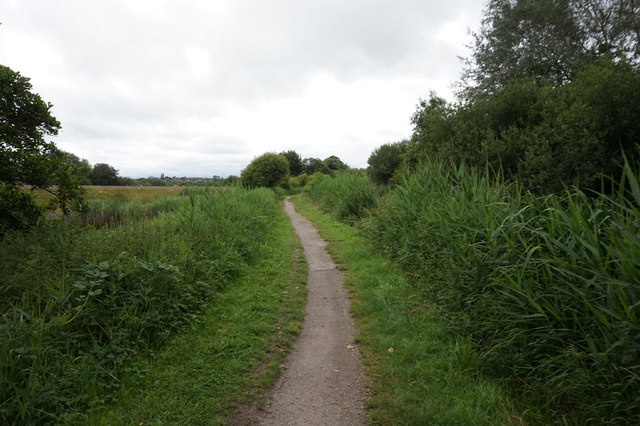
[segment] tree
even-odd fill
[[[559,86],[541,85],[532,78],[514,80],[499,93],[489,96],[481,96],[461,105],[452,106],[437,97],[421,102],[414,116],[414,132],[404,162],[412,166],[428,157],[483,168],[487,166],[505,179],[518,178],[529,190],[539,193],[549,193],[562,190],[565,185],[576,184],[583,189],[601,190],[601,175],[619,177],[625,156],[633,165],[640,157],[636,147],[640,133],[640,103],[637,96],[640,91],[640,69],[624,61],[617,62],[605,57],[599,63],[586,66],[575,74],[570,82]]]
[[[471,57],[467,58],[461,86],[461,95],[468,100],[479,95],[485,96],[498,93],[514,80],[529,77],[542,84],[557,86],[569,82],[577,72],[589,64],[597,63],[605,56],[620,61],[628,61],[637,65],[640,60],[639,38],[640,34],[640,1],[630,0],[490,0],[479,32],[474,34]]]
[[[312,175],[315,173],[321,173],[329,175],[333,175],[331,171],[326,165],[323,161],[317,158],[306,158],[303,160],[304,172],[308,175]]]
[[[428,100],[420,100],[416,111],[412,117],[411,122],[414,130],[410,142],[406,148],[406,161],[413,166],[422,160],[427,157],[449,160],[450,156],[449,143],[455,130],[451,120],[456,110],[444,99],[431,92]]]
[[[546,83],[561,84],[569,79],[574,68],[583,61],[582,57],[585,53],[583,47],[581,30],[575,21],[569,5],[570,0],[538,0],[534,1],[512,0],[490,0],[479,32],[474,34],[471,58],[467,59],[463,82],[466,86],[463,91],[467,98],[481,94],[488,95],[498,93],[516,78],[533,77]]]
[[[252,161],[241,173],[241,177],[242,185],[249,188],[262,187],[273,187],[287,185],[289,174],[289,165],[287,159],[282,155],[274,153],[265,153]]]
[[[45,142],[44,135],[56,135],[61,127],[60,123],[50,112],[52,105],[43,101],[39,95],[32,92],[32,86],[27,78],[5,66],[0,65],[0,235],[10,229],[18,229],[32,226],[48,211],[59,209],[66,215],[72,209],[82,210],[85,205],[82,199],[82,190],[71,173],[71,166],[65,162],[67,158],[64,152],[58,149],[53,142]],[[32,196],[35,189],[43,189],[51,193],[53,197],[46,205],[39,205]],[[24,189],[25,184],[29,189]]]
[[[104,186],[113,185],[113,186],[121,184],[120,179],[118,175],[118,170],[108,164],[104,163],[98,163],[94,165],[91,174],[91,181],[93,185],[97,185]]]
[[[323,160],[323,162],[327,167],[329,170],[336,171],[345,170],[349,168],[349,166],[340,160],[340,158],[334,155]]]
[[[626,59],[637,64],[640,57],[639,41],[640,37],[640,3],[636,0],[571,0],[571,4],[573,13],[584,35],[584,45],[593,57],[609,56],[618,59]]]
[[[383,184],[387,184],[389,181],[400,168],[403,163],[404,156],[409,142],[405,140],[400,142],[385,144],[375,149],[368,159],[368,174],[375,183]]]
[[[289,150],[281,153],[287,160],[289,164],[289,171],[291,176],[297,176],[303,173],[304,169],[301,156],[295,151]]]
[[[89,162],[89,161],[85,159],[81,159],[76,155],[72,153],[65,152],[66,158],[65,163],[71,165],[71,173],[77,180],[80,185],[91,185],[91,177],[92,167]]]

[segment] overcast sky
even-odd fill
[[[484,2],[477,0],[53,0],[1,0],[0,9],[0,62],[32,80],[33,90],[53,106],[52,113],[62,124],[62,132],[52,140],[60,147],[94,163],[105,162],[119,170],[121,176],[235,176],[255,157],[265,152],[297,151],[302,157],[324,158],[335,154],[352,167],[366,167],[368,157],[376,147],[408,137],[411,132],[410,118],[420,98],[426,98],[431,91],[452,100],[451,84],[459,78],[462,66],[457,56],[469,54],[465,47],[471,39],[467,29],[478,29]]]

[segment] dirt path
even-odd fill
[[[266,425],[361,425],[367,422],[363,406],[367,382],[358,350],[354,343],[356,331],[349,314],[349,300],[344,286],[342,273],[335,268],[335,264],[325,249],[326,245],[310,222],[296,212],[287,198],[285,208],[302,243],[308,264],[308,296],[305,319],[302,330],[294,349],[288,358],[284,372],[277,384],[270,403],[259,423]]]

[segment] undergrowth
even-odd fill
[[[156,352],[154,357],[138,359],[134,367],[146,371],[142,377],[131,375],[125,377],[116,401],[92,411],[87,419],[77,424],[107,425],[150,424],[250,424],[251,418],[243,408],[262,404],[266,391],[278,377],[282,362],[301,326],[306,292],[306,264],[302,250],[293,233],[287,215],[281,210],[270,217],[273,224],[255,250],[250,263],[228,286],[219,291],[203,311],[200,321],[172,338],[166,348]]]

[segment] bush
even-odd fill
[[[255,159],[242,171],[241,175],[242,185],[248,188],[286,186],[288,185],[289,171],[289,165],[287,159],[283,155],[272,153],[267,153]]]
[[[422,101],[413,118],[414,130],[406,157],[407,163],[412,166],[428,158],[483,168],[487,166],[508,179],[518,177],[527,188],[540,194],[559,193],[567,186],[576,185],[585,190],[601,191],[602,175],[615,176],[620,174],[625,155],[633,162],[638,159],[637,143],[640,132],[640,103],[635,95],[640,91],[640,69],[622,61],[616,63],[605,58],[597,64],[590,65],[575,74],[571,81],[559,86],[544,86],[532,79],[522,79],[513,81],[497,94],[470,100],[460,105],[452,105],[432,94],[430,101]]]

